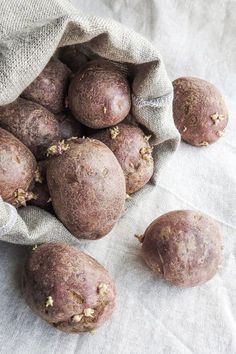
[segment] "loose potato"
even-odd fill
[[[25,205],[26,201],[34,197],[32,193],[28,192],[28,190],[32,185],[34,179],[34,175],[36,167],[36,161],[30,150],[11,134],[4,129],[0,128],[0,195],[5,201],[10,203],[16,206]]]
[[[38,166],[35,172],[35,184],[33,189],[32,190],[33,193],[36,198],[31,200],[29,204],[39,207],[49,212],[53,211],[51,200],[48,188],[46,177],[46,171],[49,160],[43,160],[38,162]]]
[[[100,131],[93,135],[94,138],[99,140],[106,144],[112,151],[118,160],[123,170],[126,180],[126,192],[130,194],[135,192],[142,188],[150,179],[153,174],[153,170],[154,166],[153,159],[151,154],[152,150],[148,141],[149,137],[145,135],[141,129],[130,124],[119,123],[117,126]]]
[[[228,119],[228,112],[223,97],[215,86],[208,82],[197,78],[187,77],[183,77],[173,81],[174,91],[173,111],[175,124],[181,135],[183,140],[195,146],[206,146],[216,141],[224,134],[224,130],[227,125]]]
[[[58,121],[59,122],[60,134],[61,139],[68,139],[72,137],[82,137],[83,135],[83,128],[82,124],[75,119],[72,115],[72,114],[68,112],[64,112],[57,115],[56,114],[56,118]]]
[[[20,98],[8,105],[0,107],[0,126],[12,133],[14,135],[30,149],[37,159],[42,159],[45,155],[47,148],[54,142],[60,140],[60,133],[59,124],[54,115],[45,108],[36,103]]]
[[[59,55],[59,59],[65,64],[73,71],[71,72],[76,72],[83,67],[83,65],[87,63],[88,59],[87,56],[82,53],[80,44],[74,44],[76,45],[72,45],[66,46],[60,49]]]
[[[57,216],[73,235],[78,238],[97,239],[107,234],[113,227],[116,222],[119,218],[123,209],[126,195],[125,190],[125,180],[123,172],[117,160],[108,147],[101,142],[93,139],[77,139],[68,141],[66,144],[60,144],[49,149],[49,153],[63,153],[51,160],[47,169],[47,178],[49,190],[52,200],[53,207]]]
[[[148,266],[154,271],[158,273],[173,284],[178,286],[187,287],[195,286],[203,283],[211,279],[215,274],[222,260],[222,237],[217,223],[208,216],[198,212],[181,210],[170,212],[158,218],[147,228],[142,239],[142,255]]]
[[[39,246],[30,255],[26,263],[23,275],[23,292],[27,303],[34,312],[53,326],[62,331],[76,333],[81,332],[90,331],[100,326],[110,318],[115,306],[115,302],[116,292],[114,283],[106,269],[102,266],[93,258],[83,253],[77,249],[61,243],[50,243]]]
[[[46,108],[53,113],[57,113],[62,112],[65,108],[65,100],[68,87],[69,83],[69,79],[71,72],[68,67],[59,60],[55,58],[52,58],[38,77],[23,91],[22,96],[23,97],[34,102],[38,103]]]
[[[124,75],[119,71],[115,65],[104,60],[99,59],[90,62],[80,71],[76,74],[70,85],[68,97],[69,106],[75,118],[90,128],[105,128],[116,124],[123,120],[128,114],[130,110],[131,104],[130,90],[128,82]]]

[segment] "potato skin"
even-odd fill
[[[73,235],[78,238],[97,239],[106,235],[112,228],[121,215],[125,201],[125,180],[123,172],[117,160],[114,155],[106,145],[99,141],[87,138],[68,141],[70,148],[61,155],[52,159],[47,169],[47,178],[49,190],[52,200],[53,207],[57,216]]]
[[[4,201],[8,202],[17,206],[15,202],[14,192],[20,189],[27,191],[33,183],[36,166],[36,161],[30,150],[11,134],[4,129],[0,128],[0,195]]]
[[[34,187],[32,191],[37,197],[37,199],[33,199],[28,203],[30,204],[41,208],[49,212],[53,212],[52,204],[50,200],[50,196],[47,183],[46,176],[46,171],[49,161],[50,160],[40,160],[37,165],[39,174],[38,178],[40,179],[36,178]]]
[[[36,103],[20,98],[8,105],[0,107],[0,126],[12,133],[30,149],[37,159],[42,159],[45,155],[47,148],[54,142],[60,139],[60,135],[59,124],[54,115],[45,108]]]
[[[37,247],[35,251],[32,251],[25,265],[23,276],[23,291],[26,302],[35,313],[59,330],[74,333],[90,331],[100,326],[109,319],[114,309],[116,293],[115,285],[106,269],[93,258],[73,247],[62,243],[48,243]],[[94,311],[91,317],[84,315],[84,309],[91,309]],[[46,306],[48,297],[51,297],[53,301],[52,306]],[[82,319],[77,317],[81,315]]]
[[[118,160],[123,170],[126,180],[126,191],[128,194],[132,194],[140,189],[149,181],[153,174],[154,165],[152,156],[151,155],[151,148],[147,138],[142,130],[138,127],[129,124],[120,123],[116,127],[110,128],[100,131],[93,135],[93,138],[100,140],[110,148]],[[143,149],[150,152],[142,154]]]
[[[90,62],[80,71],[75,75],[69,87],[68,99],[70,108],[75,118],[85,125],[91,128],[97,129],[108,127],[116,124],[123,120],[128,114],[130,110],[131,104],[130,90],[128,82],[124,75],[111,63],[104,60],[99,59]]]
[[[181,135],[183,140],[192,145],[197,146],[206,146],[218,140],[223,134],[228,122],[228,111],[222,96],[216,87],[207,81],[191,77],[184,77],[176,79],[173,83],[174,91],[173,111],[175,124]]]
[[[142,255],[147,264],[151,269],[164,277],[164,279],[175,285],[183,287],[190,287],[202,284],[211,279],[215,274],[222,260],[222,237],[217,222],[209,217],[199,212],[184,210],[173,211],[163,215],[155,220],[146,230],[142,242]]]
[[[86,64],[88,60],[87,56],[83,54],[80,50],[80,44],[74,44],[76,45],[72,45],[66,46],[61,48],[59,54],[59,59],[65,64],[73,71],[71,72],[76,72],[80,69]]]
[[[83,127],[81,123],[76,120],[70,112],[64,112],[57,115],[56,114],[56,118],[59,124],[60,132],[60,138],[63,139],[68,139],[72,137],[82,137],[83,135]]]
[[[55,58],[52,58],[41,73],[23,92],[21,96],[25,98],[34,102],[38,103],[46,108],[53,113],[57,113],[62,112],[65,108],[65,103],[66,93],[68,88],[70,76],[71,72],[68,67],[59,60]]]

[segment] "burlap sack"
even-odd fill
[[[137,64],[137,68],[132,88],[132,112],[136,120],[148,128],[152,134],[151,143],[155,145],[154,149],[155,171],[153,177],[147,186],[128,201],[128,206],[140,200],[141,196],[156,184],[160,172],[178,145],[179,136],[173,123],[172,112],[172,85],[167,75],[163,61],[158,50],[147,40],[133,31],[112,20],[84,15],[76,9],[66,0],[2,0],[0,10],[0,105],[7,104],[15,100],[43,69],[58,47],[76,43],[84,43],[84,50],[114,61]],[[71,242],[75,240],[62,224],[53,216],[35,207],[22,208],[17,212],[15,208],[3,202],[0,197],[0,240],[21,244],[32,244],[55,240]]]

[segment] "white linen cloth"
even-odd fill
[[[236,143],[236,1],[143,0],[73,0],[73,3],[88,13],[114,18],[133,28],[151,40],[161,51],[171,80],[181,76],[198,76],[213,83],[223,92],[230,112],[229,124],[225,135],[215,144],[206,148],[195,148],[183,143],[162,173],[157,187],[145,195],[136,205],[131,207],[110,235],[96,242],[81,242],[81,248],[101,262],[111,273],[116,282],[118,292],[117,307],[112,319],[94,334],[72,335],[64,334],[52,328],[34,315],[27,306],[21,296],[19,282],[20,268],[26,253],[24,247],[1,243],[0,252],[0,353],[33,354],[56,353],[113,354],[232,354],[236,353]],[[206,213],[218,220],[222,228],[225,246],[223,267],[213,279],[202,286],[188,289],[179,289],[164,282],[148,269],[140,257],[139,251],[140,246],[133,236],[136,233],[142,233],[151,221],[159,215],[174,209],[196,209]]]

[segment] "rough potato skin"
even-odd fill
[[[60,131],[60,135],[61,139],[68,139],[72,137],[82,137],[83,135],[83,127],[81,123],[76,120],[70,112],[66,112],[56,115],[56,117],[57,121],[58,119]]]
[[[34,175],[36,167],[36,161],[30,150],[11,134],[4,129],[0,128],[0,195],[3,199],[5,201],[15,205],[14,192],[19,189],[26,191],[30,188],[34,179]]]
[[[117,160],[108,147],[101,142],[96,140],[87,138],[68,141],[70,148],[61,155],[52,159],[47,169],[47,178],[49,190],[52,200],[53,207],[57,216],[73,235],[78,238],[97,239],[103,237],[111,230],[121,214],[124,206],[126,194],[125,191],[125,180],[123,172]]]
[[[123,170],[126,181],[126,191],[128,194],[132,194],[140,189],[149,181],[153,174],[154,165],[150,149],[150,153],[146,154],[142,154],[142,149],[151,148],[147,138],[142,130],[138,127],[129,124],[120,123],[117,126],[100,131],[93,135],[94,138],[100,140],[108,146],[117,158]]]
[[[62,243],[48,243],[40,246],[31,252],[24,269],[23,278],[23,291],[26,302],[34,312],[53,326],[62,331],[74,333],[90,331],[100,326],[110,318],[115,306],[115,302],[116,292],[114,283],[106,269],[94,259],[75,248]],[[84,309],[93,309],[93,317],[84,316]],[[52,306],[46,306],[49,296],[53,301]],[[101,284],[105,284],[105,288],[101,292]],[[79,315],[82,315],[80,320]]]
[[[68,67],[59,60],[55,58],[52,58],[38,77],[23,91],[22,96],[23,97],[34,102],[38,103],[46,108],[53,113],[57,113],[62,112],[65,108],[65,100],[69,82],[71,72]]]
[[[41,208],[49,212],[53,212],[52,204],[50,198],[46,177],[46,171],[49,160],[42,160],[38,162],[38,169],[40,176],[40,183],[36,178],[34,188],[33,187],[32,191],[37,197],[37,199],[33,199],[28,203],[30,204]]]
[[[142,242],[142,255],[148,266],[154,271],[163,276],[165,280],[170,281],[172,284],[183,287],[192,287],[203,283],[211,279],[215,274],[222,260],[222,237],[217,222],[205,215],[199,212],[184,210],[180,210],[167,213],[156,219],[146,230]]]
[[[12,133],[14,135],[30,149],[37,159],[42,159],[45,155],[47,148],[54,142],[60,139],[60,135],[59,124],[54,115],[45,108],[36,103],[20,98],[19,98],[11,104],[0,107],[0,126]]]
[[[69,87],[68,99],[70,108],[75,118],[85,125],[91,128],[97,129],[108,127],[116,124],[123,120],[128,114],[130,110],[131,104],[130,90],[128,82],[124,75],[112,64],[100,59],[89,62],[86,67],[85,67],[75,75]]]
[[[60,49],[59,55],[59,59],[65,64],[73,71],[71,72],[76,72],[80,69],[86,64],[88,60],[87,56],[82,53],[80,49],[80,44],[74,44],[76,45],[72,45],[66,46]]]
[[[224,134],[224,130],[227,125],[228,119],[228,112],[223,97],[215,86],[208,82],[197,78],[189,77],[183,77],[177,79],[173,82],[174,92],[173,111],[175,124],[181,135],[183,140],[192,145],[197,146],[206,146],[216,141]]]

